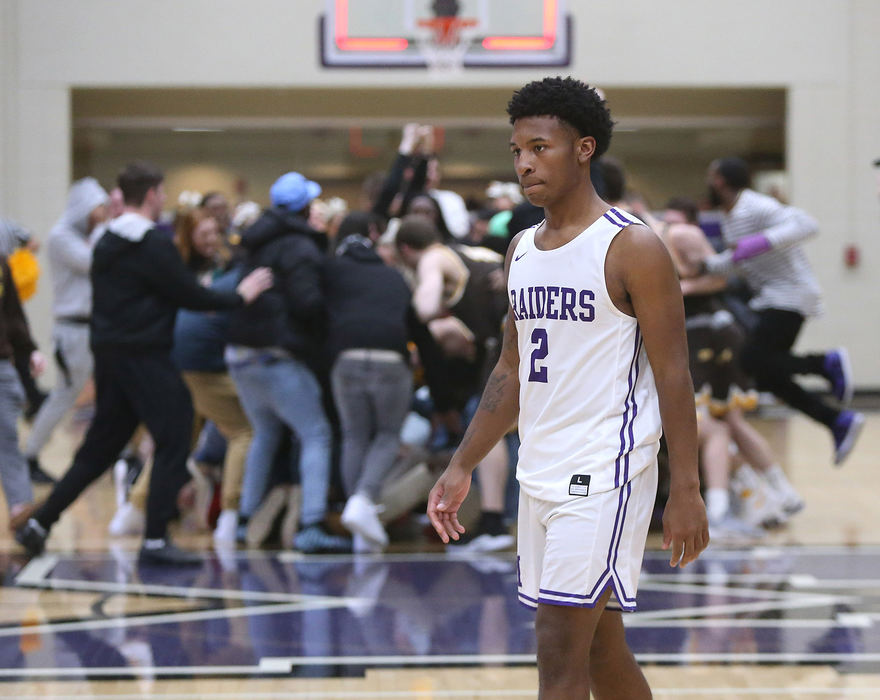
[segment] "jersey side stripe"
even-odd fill
[[[614,485],[616,489],[622,484],[620,471],[621,459],[628,455],[632,448],[632,427],[629,422],[634,420],[635,413],[630,413],[631,408],[636,412],[635,399],[635,380],[638,376],[638,360],[640,340],[640,329],[636,325],[634,336],[634,352],[630,364],[628,376],[628,390],[625,398],[622,424],[619,432],[620,448],[619,453],[615,461],[615,478]],[[627,450],[627,434],[630,439],[630,446]]]

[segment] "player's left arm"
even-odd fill
[[[609,250],[606,272],[608,278],[617,280],[623,296],[622,309],[632,313],[638,321],[657,388],[661,417],[669,452],[670,494],[664,514],[664,549],[672,548],[670,564],[684,566],[695,559],[707,545],[709,538],[705,507],[700,494],[697,429],[692,381],[689,370],[682,297],[673,263],[663,242],[648,228],[641,226],[630,226],[618,235]]]

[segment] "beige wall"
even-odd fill
[[[875,275],[880,263],[880,210],[870,161],[880,156],[880,44],[875,37],[880,21],[880,3],[875,0],[747,0],[725,3],[698,0],[633,0],[619,4],[572,0],[567,4],[575,19],[574,65],[563,71],[608,88],[720,87],[776,87],[788,90],[786,148],[792,198],[820,219],[823,234],[808,249],[826,293],[828,313],[809,325],[801,346],[849,345],[861,386],[880,387],[880,306]],[[239,0],[1,0],[0,17],[0,207],[39,232],[45,232],[60,211],[71,172],[71,89],[78,87],[163,87],[384,88],[390,85],[417,90],[427,83],[422,71],[380,71],[322,70],[317,59],[317,17],[325,4],[320,0],[252,0],[245,10]],[[473,70],[447,83],[432,81],[432,88],[482,87],[508,90],[543,74],[543,70]],[[45,282],[29,309],[40,340],[48,338],[48,286]],[[842,266],[843,247],[851,242],[862,247],[862,265],[853,271]]]

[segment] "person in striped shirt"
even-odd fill
[[[770,392],[786,403],[829,428],[833,436],[835,465],[841,465],[853,448],[864,423],[864,415],[847,408],[853,393],[852,373],[846,348],[839,348],[822,353],[795,355],[792,349],[805,319],[821,313],[821,292],[802,245],[805,240],[817,233],[817,222],[802,210],[781,203],[750,188],[750,173],[747,165],[742,159],[729,157],[713,161],[709,166],[707,180],[710,202],[722,210],[722,233],[727,249],[704,259],[705,271],[715,274],[736,272],[742,276],[754,293],[749,305],[757,314],[757,322],[750,331],[741,358],[743,368],[754,377],[759,389]],[[806,390],[793,379],[797,375],[818,375],[829,381],[835,403]]]

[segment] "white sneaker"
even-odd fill
[[[130,502],[126,501],[118,508],[111,521],[108,527],[108,531],[111,536],[142,535],[145,529],[145,514],[139,510]]]
[[[754,527],[729,513],[716,521],[710,520],[709,529],[711,543],[723,546],[728,545],[744,545],[753,543],[762,539],[766,534],[762,529]]]
[[[352,551],[356,554],[375,554],[382,553],[383,547],[377,543],[355,532],[352,537]]]
[[[783,512],[789,517],[801,511],[805,506],[805,502],[794,488],[789,485],[784,486],[777,488],[772,491],[776,499],[780,502]]]
[[[773,490],[768,482],[764,479],[748,464],[743,464],[731,477],[730,484],[737,501],[737,511],[740,519],[753,527],[771,528],[778,527],[787,522],[788,516],[783,508],[781,500]]]
[[[236,537],[238,524],[238,513],[236,510],[227,509],[222,510],[217,520],[216,527],[213,534],[214,542],[234,545],[236,541]]]
[[[341,522],[352,534],[358,534],[383,548],[388,545],[388,536],[378,517],[379,507],[362,494],[356,493],[348,499],[341,516]]]
[[[497,535],[481,534],[466,542],[460,543],[452,539],[447,546],[447,552],[454,553],[476,553],[504,551],[512,547],[515,541],[514,535],[508,534],[501,534]]]
[[[122,508],[126,501],[127,495],[127,486],[128,464],[125,459],[121,458],[114,463],[113,469],[115,498],[118,509]]]

